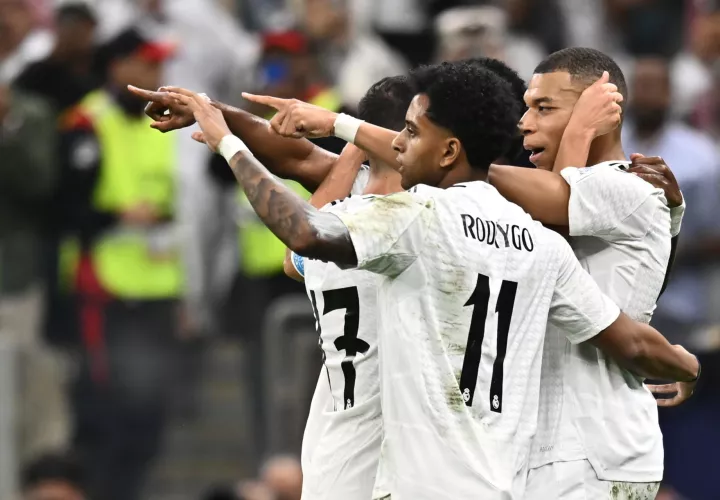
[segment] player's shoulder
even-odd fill
[[[350,209],[359,205],[367,203],[367,198],[363,195],[356,195],[352,194],[344,198],[333,200],[320,208],[321,211],[332,212],[338,212],[347,211]]]
[[[631,166],[631,161],[608,161],[593,165],[584,167],[567,167],[561,171],[561,175],[567,180],[572,180],[578,182],[594,178],[602,178],[627,172]]]
[[[375,195],[371,194],[362,196],[363,201],[374,204],[397,208],[401,208],[404,206],[412,206],[421,205],[427,208],[432,208],[435,204],[431,201],[442,195],[445,190],[422,184],[420,184],[403,191],[382,195]]]
[[[626,195],[634,193],[638,195],[648,195],[659,190],[639,177],[628,172],[631,167],[631,161],[609,161],[582,168],[569,167],[562,170],[561,174],[572,188],[591,189],[598,195],[605,192],[612,194],[622,193]]]

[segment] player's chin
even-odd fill
[[[405,190],[411,189],[413,187],[418,183],[414,181],[414,180],[406,176],[401,174],[401,187]]]
[[[553,170],[554,162],[554,156],[547,153],[547,151],[543,151],[542,153],[538,154],[534,154],[530,156],[530,161],[539,169],[551,171]]]

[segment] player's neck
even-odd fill
[[[587,166],[590,166],[609,161],[613,161],[626,160],[627,158],[623,150],[622,144],[619,136],[609,134],[597,138],[592,143],[588,156]]]
[[[487,170],[483,170],[479,168],[473,168],[467,163],[463,163],[450,170],[437,187],[444,189],[459,183],[478,181],[486,181],[488,174]]]
[[[369,179],[363,194],[370,194],[383,195],[390,194],[402,191],[400,174],[392,168],[382,163],[371,162]]]

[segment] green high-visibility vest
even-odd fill
[[[81,109],[91,117],[102,153],[99,180],[94,192],[93,203],[98,210],[117,213],[143,202],[158,208],[162,214],[168,216],[174,213],[176,178],[175,144],[172,136],[155,132],[149,128],[150,118],[129,117],[104,90],[90,93],[81,103]],[[178,248],[167,240],[177,242],[170,226],[145,229],[117,228],[102,234],[92,247],[92,258],[99,281],[107,291],[120,299],[147,300],[178,297],[182,290],[184,274]]]
[[[285,253],[285,246],[262,222],[254,212],[244,193],[240,191],[238,201],[240,206],[239,239],[241,262],[241,269],[246,276],[255,277],[268,276],[282,272]],[[299,183],[292,181],[284,181],[287,186],[307,200],[311,195]]]

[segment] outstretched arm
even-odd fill
[[[267,96],[261,96],[245,93],[242,95],[250,101],[275,108],[278,111],[270,122],[270,126],[277,134],[290,138],[301,138],[305,137],[314,138],[325,137],[334,135],[355,145],[369,154],[389,165],[396,164],[397,153],[393,150],[392,143],[396,136],[397,132],[351,118],[296,99],[284,99]],[[336,124],[340,123],[338,117],[353,120],[355,124],[361,123],[352,137],[347,137],[347,131],[336,130]]]
[[[273,132],[267,121],[243,110],[215,101],[210,100],[211,104],[221,111],[231,132],[236,136],[241,137],[255,157],[265,164],[271,172],[279,177],[297,181],[311,193],[320,185],[336,160],[338,156],[315,145],[307,139],[294,139],[283,137]],[[176,87],[161,87],[158,92],[129,87],[132,92],[149,102],[145,113],[154,120],[151,127],[162,132],[167,132],[191,126],[196,122],[193,115],[186,106],[180,106],[168,93],[183,90]]]
[[[319,211],[288,188],[271,174],[250,152],[243,142],[231,133],[221,111],[202,96],[181,89],[170,94],[181,106],[187,107],[197,121],[202,131],[193,133],[193,139],[206,144],[212,151],[220,153],[228,162],[237,180],[255,211],[263,222],[288,248],[301,256],[348,265],[356,265],[357,261],[353,244],[346,226],[333,214]]]
[[[248,112],[216,101],[212,101],[213,105],[221,110],[231,132],[242,139],[256,158],[270,169],[278,177],[297,181],[310,192],[314,192],[327,176],[339,156],[315,145],[307,139],[291,139],[280,136],[272,131],[269,126],[269,122]]]

